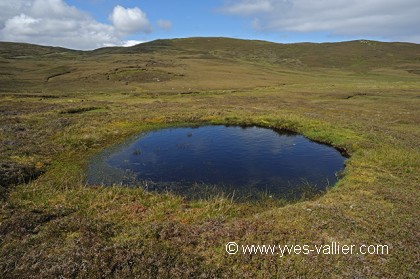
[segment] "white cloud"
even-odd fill
[[[243,0],[241,1],[229,1],[229,4],[225,6],[224,11],[228,13],[236,14],[247,15],[263,12],[269,12],[272,8],[272,1],[268,0]]]
[[[158,20],[157,23],[158,27],[165,30],[170,30],[172,27],[172,22],[168,20]]]
[[[102,46],[106,47],[117,47],[115,46],[129,47],[143,43],[147,42],[145,41],[131,40],[127,40],[125,41],[121,41],[117,44],[111,43],[107,43]]]
[[[124,34],[127,34],[140,32],[144,32],[146,33],[151,31],[151,27],[146,15],[143,11],[136,7],[134,8],[125,8],[118,5],[114,9],[111,15],[110,14],[110,19],[118,31]]]
[[[72,6],[67,5],[64,1],[60,0],[35,0],[32,5],[30,15],[39,18],[46,18],[69,19],[83,19],[87,17],[87,15],[80,11],[76,8]]]
[[[145,42],[146,41],[130,40],[126,40],[128,41],[124,41],[124,44],[123,42],[122,46],[127,47],[129,47],[140,44]]]
[[[134,15],[124,22],[119,21],[115,24],[105,24],[96,21],[88,14],[74,7],[69,5],[63,0],[2,0],[0,3],[0,40],[4,41],[25,42],[46,45],[60,46],[77,49],[92,49],[109,45],[125,45],[128,41],[124,39],[124,36],[137,32],[148,31],[138,26],[147,26],[148,22],[145,14],[141,12],[141,21],[138,15],[138,8],[128,9],[120,8],[132,15],[134,10]]]
[[[362,37],[366,36],[381,37],[393,40],[408,38],[415,38],[418,33],[418,26],[420,26],[420,0],[401,0],[397,1],[385,0],[326,0],[322,1],[304,0],[259,0],[255,1],[245,0],[232,0],[226,2],[220,11],[229,14],[249,17],[252,21],[252,25],[260,30],[279,32],[326,32],[334,35],[355,36]]]

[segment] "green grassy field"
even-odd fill
[[[157,278],[224,277],[271,278],[417,278],[419,273],[420,221],[420,146],[420,45],[366,41],[320,44],[280,44],[219,38],[192,38],[156,41],[128,48],[108,48],[85,52],[15,43],[0,43],[0,278],[101,278]],[[314,140],[324,142],[345,150],[350,154],[343,178],[323,195],[289,202],[267,198],[260,201],[238,202],[224,195],[192,201],[170,194],[155,194],[139,188],[84,186],[85,171],[90,158],[102,150],[142,131],[183,124],[244,124],[292,130]],[[230,241],[245,244],[326,244],[334,241],[350,245],[381,244],[390,246],[388,255],[295,255],[226,254],[225,244]]]

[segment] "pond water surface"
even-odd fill
[[[221,193],[243,197],[255,197],[260,195],[282,197],[296,197],[306,191],[323,191],[328,186],[332,186],[337,180],[337,174],[344,169],[345,158],[335,149],[329,146],[311,141],[301,135],[264,128],[215,125],[211,126],[167,128],[142,134],[122,144],[106,150],[93,159],[88,168],[87,183],[104,185],[121,184],[132,186],[141,185],[149,190],[162,192],[169,191],[192,198]]]

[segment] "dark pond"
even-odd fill
[[[92,161],[88,168],[87,183],[109,185],[114,184],[139,185],[153,191],[171,191],[191,199],[221,193],[237,197],[254,198],[259,196],[286,197],[296,197],[308,192],[320,192],[337,181],[337,174],[344,169],[345,158],[335,149],[329,146],[311,141],[300,135],[257,127],[245,127],[216,125],[191,128],[167,128],[143,134],[123,144],[104,151]]]

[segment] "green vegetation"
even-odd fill
[[[288,278],[292,277],[327,278],[415,278],[419,271],[420,207],[419,175],[420,171],[420,77],[420,45],[358,41],[328,44],[296,44],[284,45],[258,41],[247,41],[219,38],[193,38],[156,41],[128,48],[107,48],[86,52],[22,44],[0,42],[0,278],[51,277],[79,278],[118,277],[213,277]],[[85,169],[90,158],[103,149],[142,131],[186,123],[249,124],[293,130],[315,140],[331,144],[351,154],[343,178],[324,195],[292,203],[267,198],[260,202],[237,202],[231,197],[220,196],[204,200],[188,201],[178,195],[151,193],[139,188],[84,186]],[[267,255],[227,255],[224,244],[233,240],[240,244],[324,244],[336,241],[342,244],[385,244],[390,246],[389,255],[287,255],[283,257]]]

